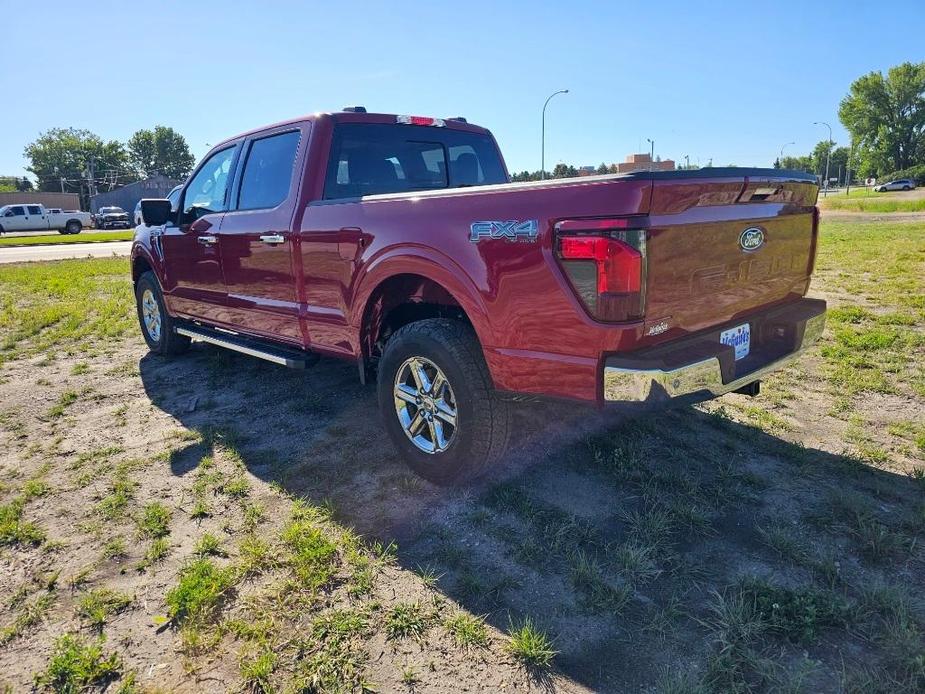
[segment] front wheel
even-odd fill
[[[135,289],[137,311],[142,334],[149,348],[153,353],[161,355],[171,355],[181,353],[189,347],[190,341],[188,337],[177,334],[174,330],[173,320],[166,311],[160,286],[154,274],[150,271],[142,274],[137,281]]]
[[[467,324],[447,319],[427,319],[404,326],[393,335],[386,345],[378,370],[378,402],[389,436],[407,464],[419,475],[437,484],[449,485],[475,478],[503,454],[507,446],[510,422],[510,405],[495,396],[487,366],[474,331]]]

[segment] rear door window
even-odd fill
[[[445,128],[379,124],[345,123],[335,127],[325,186],[325,199],[361,197],[367,195],[440,189],[454,187],[508,182],[495,143],[490,136]]]
[[[42,215],[42,211],[40,207],[36,206],[28,206],[28,211],[30,215]]]
[[[237,208],[241,210],[275,208],[287,198],[293,176],[293,168],[300,137],[300,131],[292,131],[256,140],[251,144],[242,174]]]

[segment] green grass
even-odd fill
[[[264,649],[255,654],[245,653],[240,660],[239,667],[243,683],[247,691],[254,692],[268,692],[272,691],[270,679],[276,664],[277,656],[272,650]]]
[[[419,603],[399,603],[388,611],[385,618],[385,631],[388,638],[393,639],[409,638],[422,639],[433,620],[433,614],[427,610]]]
[[[0,546],[9,545],[34,545],[41,544],[45,538],[45,531],[35,523],[22,520],[22,516],[26,500],[22,497],[18,497],[6,504],[0,505]]]
[[[199,557],[212,556],[227,556],[222,546],[220,539],[210,533],[206,533],[198,540],[194,549],[194,554]]]
[[[68,390],[61,394],[56,404],[49,409],[47,415],[48,417],[53,419],[61,417],[69,407],[79,399],[79,395],[76,391]]]
[[[105,654],[103,649],[104,639],[88,640],[76,634],[64,634],[55,641],[51,657],[45,670],[35,676],[35,686],[66,694],[103,689],[107,683],[119,677],[122,667],[122,660],[116,653]]]
[[[466,612],[457,612],[444,620],[444,626],[457,645],[464,648],[478,647],[484,648],[489,646],[489,636],[487,627],[483,618],[472,615]]]
[[[301,585],[311,590],[315,590],[325,585],[333,576],[336,568],[337,548],[321,527],[317,526],[310,514],[304,513],[301,507],[295,507],[292,518],[283,529],[280,536],[283,543],[288,550],[288,562]]]
[[[29,627],[40,622],[54,603],[56,598],[55,593],[50,590],[32,599],[23,603],[13,621],[9,624],[0,629],[0,646],[10,642],[19,636]]]
[[[95,345],[108,345],[137,327],[133,311],[134,302],[128,260],[124,258],[107,258],[21,264],[0,264],[0,363],[21,357],[41,354],[51,356],[62,353],[91,352]]]
[[[106,588],[102,588],[85,593],[78,601],[76,612],[80,617],[93,627],[100,628],[104,625],[110,616],[123,610],[134,600],[131,596]]]
[[[52,245],[107,242],[118,241],[132,241],[134,230],[120,230],[110,232],[84,232],[74,235],[63,235],[13,236],[4,235],[0,237],[0,247]]]
[[[874,223],[824,220],[822,224],[817,269],[826,288],[835,288],[853,297],[851,303],[832,307],[828,316],[827,334],[820,351],[825,363],[824,373],[833,390],[842,396],[852,396],[862,392],[925,394],[925,378],[920,365],[920,355],[925,344],[922,328],[925,318],[925,222]]]
[[[925,198],[904,198],[890,197],[890,193],[872,193],[868,195],[848,196],[842,195],[832,195],[826,198],[820,198],[820,206],[825,210],[840,211],[878,213],[915,212],[925,211]]]
[[[161,538],[169,534],[169,526],[172,516],[172,511],[159,502],[151,502],[144,507],[141,514],[137,520],[137,525],[142,536],[156,539]]]
[[[546,668],[550,666],[557,653],[553,648],[552,644],[545,631],[538,629],[528,616],[521,622],[517,624],[511,623],[508,633],[510,640],[506,647],[511,654],[527,666],[535,668]]]
[[[203,558],[189,563],[181,570],[178,584],[167,593],[166,598],[169,617],[181,623],[188,620],[200,621],[209,621],[215,614],[224,596],[233,588],[235,580],[235,570],[229,567],[223,568],[216,565],[211,559]]]

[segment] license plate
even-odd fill
[[[745,357],[749,354],[750,346],[750,325],[746,323],[724,331],[720,332],[720,343],[734,347],[735,353],[735,360],[739,360]]]

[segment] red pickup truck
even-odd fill
[[[511,402],[546,396],[596,404],[647,405],[704,400],[731,391],[756,393],[758,380],[816,340],[824,328],[825,302],[807,297],[816,250],[818,220],[816,179],[800,172],[738,168],[611,175],[512,184],[492,133],[463,119],[371,114],[356,106],[341,112],[316,114],[239,135],[213,147],[183,188],[178,206],[166,200],[142,200],[143,223],[136,232],[131,258],[140,325],[151,351],[164,355],[182,352],[192,340],[208,342],[293,367],[303,367],[324,355],[356,361],[361,381],[376,379],[384,422],[393,442],[414,471],[440,484],[466,480],[499,458],[508,441]]]

